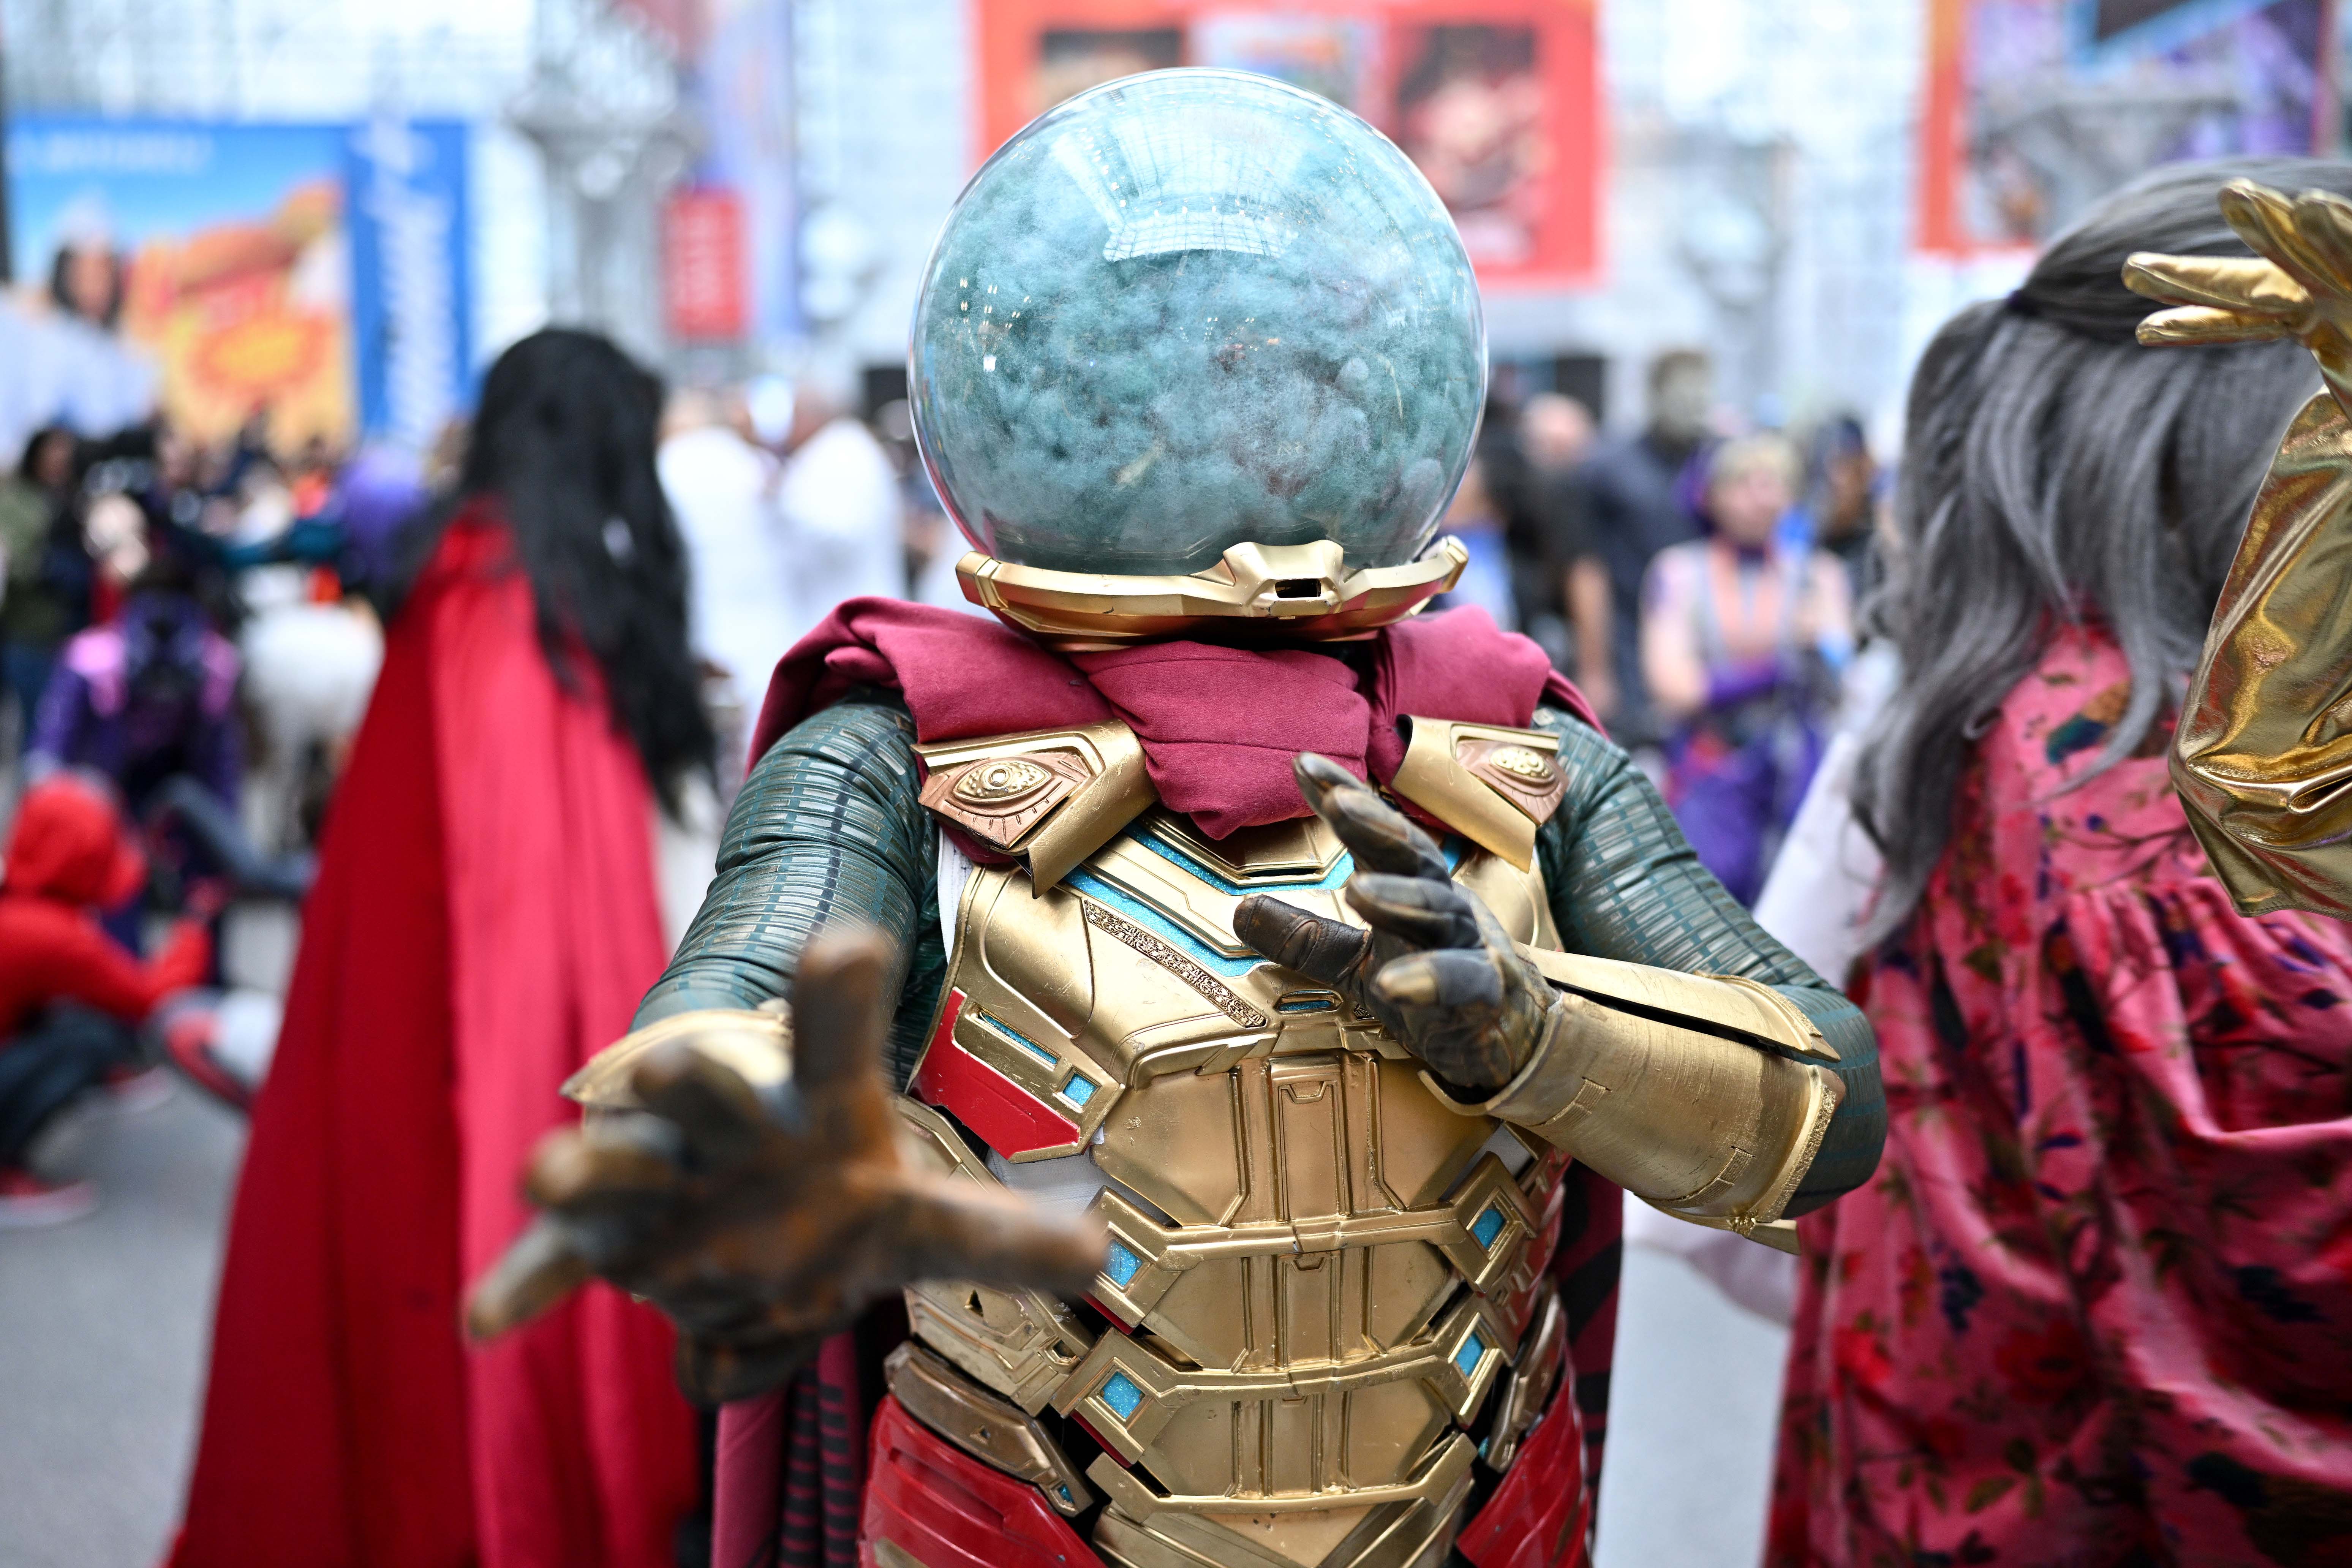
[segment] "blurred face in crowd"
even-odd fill
[[[1652,424],[1660,434],[1675,441],[1696,441],[1706,435],[1713,401],[1711,368],[1703,360],[1686,359],[1675,361],[1663,369],[1656,382],[1653,399]]]
[[[1826,465],[1828,489],[1826,516],[1822,520],[1825,535],[1841,539],[1870,526],[1872,519],[1872,488],[1876,477],[1876,466],[1868,450],[1852,449],[1836,453]]]
[[[121,492],[110,492],[91,500],[85,521],[85,545],[103,574],[118,584],[127,584],[142,573],[150,559],[145,514],[137,502]]]
[[[1771,542],[1776,525],[1794,501],[1793,462],[1773,444],[1734,443],[1717,461],[1708,491],[1709,510],[1721,533],[1733,543],[1759,548]]]
[[[117,260],[110,251],[97,246],[83,246],[68,251],[62,271],[62,299],[59,302],[75,314],[93,322],[103,322],[112,310],[117,285]]]
[[[1591,446],[1594,432],[1591,416],[1578,400],[1557,393],[1545,393],[1529,399],[1520,414],[1520,443],[1528,461],[1548,473],[1562,472],[1581,461]]]
[[[66,432],[56,431],[44,437],[34,453],[28,477],[33,483],[50,492],[61,492],[71,482],[75,444],[73,437]]]

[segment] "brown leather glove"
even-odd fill
[[[1486,1095],[1511,1081],[1539,1043],[1557,994],[1515,947],[1484,901],[1455,882],[1434,841],[1364,783],[1328,758],[1302,752],[1294,766],[1303,795],[1350,850],[1358,868],[1346,886],[1345,899],[1370,924],[1370,930],[1306,911],[1266,894],[1243,900],[1234,922],[1240,939],[1269,959],[1337,990],[1451,1084]]]
[[[1078,1294],[1089,1285],[1106,1258],[1107,1233],[1096,1216],[1054,1217],[1018,1196],[921,1173],[900,1161],[896,1115],[878,1068],[887,1010],[888,945],[872,931],[823,931],[804,952],[794,987],[793,1073],[777,1092],[762,1094],[723,1063],[680,1039],[655,1048],[635,1065],[629,1087],[648,1110],[551,1134],[532,1157],[524,1192],[544,1212],[475,1288],[468,1308],[469,1331],[485,1340],[529,1321],[593,1275],[652,1301],[679,1325],[678,1381],[689,1396],[709,1404],[750,1396],[787,1380],[826,1335],[847,1326],[868,1303],[922,1278]]]

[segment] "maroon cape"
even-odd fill
[[[895,689],[907,703],[923,743],[1075,726],[1119,718],[1137,733],[1159,799],[1216,835],[1308,814],[1291,771],[1297,752],[1315,750],[1384,784],[1402,760],[1402,716],[1525,728],[1540,702],[1563,709],[1601,728],[1588,702],[1529,639],[1499,631],[1483,610],[1467,608],[1407,620],[1378,635],[1365,677],[1342,659],[1300,647],[1255,651],[1181,641],[1065,657],[992,620],[881,598],[846,600],[777,665],[751,752],[755,759],[793,726],[862,685]],[[861,1374],[849,1335],[841,1335],[786,1390],[723,1407],[718,1453],[715,1568],[848,1568],[855,1563],[865,1432]],[[1588,1482],[1597,1489],[1613,1340],[1622,1205],[1620,1190],[1579,1166],[1572,1173],[1561,1242],[1552,1262],[1572,1323],[1571,1354],[1584,1412]]]
[[[502,527],[472,511],[454,523],[389,637],[385,663],[325,832],[276,1063],[256,1109],[226,1260],[202,1437],[174,1568],[669,1568],[675,1521],[697,1500],[691,1412],[671,1383],[669,1330],[657,1315],[600,1286],[487,1352],[467,1352],[458,1331],[461,1281],[478,1277],[526,1223],[517,1177],[540,1135],[577,1120],[557,1086],[592,1054],[621,1035],[667,959],[651,856],[652,802],[641,764],[591,679],[560,687],[539,645],[530,593]]]

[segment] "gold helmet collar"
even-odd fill
[[[967,599],[1068,651],[1115,647],[1179,634],[1206,621],[1277,621],[1285,637],[1320,641],[1362,636],[1412,616],[1456,583],[1469,560],[1466,547],[1448,535],[1416,561],[1395,566],[1346,570],[1342,545],[1328,540],[1296,545],[1235,544],[1210,567],[1191,574],[1129,575],[1061,572],[1003,562],[976,551],[966,552],[956,570]]]

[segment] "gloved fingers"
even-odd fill
[[[477,1342],[487,1342],[521,1326],[554,1306],[590,1278],[591,1268],[570,1226],[560,1219],[544,1215],[538,1216],[470,1291],[465,1313],[467,1335]]]
[[[537,1207],[560,1211],[593,1210],[668,1197],[683,1186],[688,1177],[679,1163],[680,1140],[671,1124],[647,1116],[634,1116],[590,1130],[559,1129],[542,1139],[532,1155],[524,1178],[524,1194]]]
[[[669,1040],[647,1052],[632,1069],[629,1087],[640,1103],[678,1128],[693,1155],[707,1167],[722,1168],[750,1161],[775,1131],[769,1110],[755,1089],[733,1068],[681,1040]]]
[[[2339,300],[2352,294],[2352,203],[2331,192],[2315,189],[2302,192],[2293,201],[2297,233],[2304,238],[2315,259],[2325,264],[2326,279]]]
[[[1504,1001],[1502,977],[1489,955],[1480,949],[1450,949],[1405,954],[1384,964],[1371,981],[1372,995],[1396,1008],[1478,1013],[1487,1016],[1498,1016]]]
[[[872,926],[838,922],[817,932],[803,951],[795,976],[793,1003],[794,1053],[793,1081],[818,1138],[830,1148],[884,1153],[895,1147],[891,1116],[881,1066],[889,1013],[891,972],[896,955],[890,941]]]
[[[2290,319],[2260,315],[2246,311],[2199,307],[2185,307],[2158,311],[2142,320],[2136,331],[2137,341],[2143,346],[2215,346],[2273,341],[2294,336],[2297,323]]]
[[[1234,928],[1241,941],[1269,960],[1336,989],[1346,987],[1351,981],[1370,933],[1349,923],[1307,911],[1266,894],[1245,897],[1235,910]]]
[[[2252,313],[2268,317],[2291,318],[2310,304],[2310,294],[2273,262],[2260,258],[2171,256],[2142,251],[2127,258],[2122,278],[2127,288],[2151,300],[2172,306],[2210,308],[2232,313]]]
[[[1091,1213],[1057,1214],[1016,1194],[929,1178],[912,1178],[900,1188],[892,1205],[890,1230],[898,1249],[893,1267],[907,1279],[947,1277],[1006,1289],[1032,1288],[1068,1298],[1084,1294],[1105,1266],[1108,1235],[1100,1217]]]
[[[1363,782],[1328,760],[1313,753],[1301,753],[1293,765],[1304,797],[1319,816],[1330,824],[1363,869],[1396,875],[1449,879],[1452,873],[1433,840]]]
[[[1349,880],[1345,892],[1348,902],[1373,926],[1411,944],[1427,948],[1478,948],[1481,944],[1481,929],[1471,896],[1452,882],[1360,871]]]
[[[2299,232],[2295,203],[2284,194],[2242,178],[2225,184],[2218,199],[2225,220],[2259,254],[2275,262],[2294,281],[2314,296],[2345,294],[2347,283],[2332,277],[2336,270],[2326,254]]]

